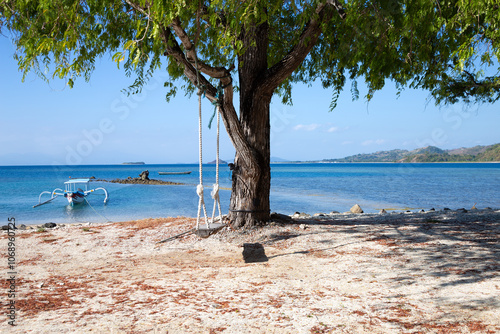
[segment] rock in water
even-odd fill
[[[149,180],[149,171],[147,170],[145,171],[144,171],[140,174],[139,175],[140,178],[144,181]]]
[[[380,210],[379,214],[386,214],[387,213],[385,209],[381,209],[383,210]]]
[[[363,211],[359,205],[357,204],[355,204],[350,210],[351,213],[363,213]]]

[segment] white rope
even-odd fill
[[[197,216],[197,229],[199,229],[201,208],[203,208],[204,215],[205,219],[205,223],[209,229],[209,222],[207,217],[206,206],[205,207],[203,192],[204,194],[203,179],[202,156],[202,111],[201,106],[202,92],[200,91],[198,92],[199,98],[199,155],[199,183],[196,190],[199,197],[198,209]]]
[[[216,205],[218,207],[219,217],[219,223],[222,223],[222,218],[220,202],[219,191],[219,148],[220,126],[220,119],[219,106],[216,107],[217,127],[216,152],[216,182],[213,186],[213,191],[212,189],[211,195],[214,200],[214,204],[212,214],[212,224],[214,221],[215,213],[216,209]]]
[[[111,222],[111,220],[110,220],[105,216],[96,211],[94,208],[87,199],[85,196],[84,199],[89,206],[91,207],[94,212],[106,220],[106,222]]]

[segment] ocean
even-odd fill
[[[17,224],[39,224],[49,222],[60,223],[121,221],[172,216],[196,217],[198,201],[196,190],[199,177],[197,165],[96,165],[74,166],[0,166],[0,220],[6,224],[8,218],[15,217]],[[382,209],[401,210],[440,209],[447,207],[451,209],[470,208],[475,204],[479,208],[489,207],[500,208],[500,163],[414,163],[410,164],[374,163],[315,163],[285,164],[272,164],[271,210],[285,214],[292,214],[297,211],[311,214],[348,211],[354,204],[359,204],[365,212],[376,212]],[[88,203],[70,207],[65,198],[60,197],[47,204],[33,208],[38,202],[40,193],[64,187],[64,182],[70,178],[86,178],[109,179],[136,177],[144,170],[148,170],[150,178],[183,183],[185,185],[132,185],[101,182],[91,182],[92,188],[103,187],[109,191],[109,201],[105,205],[103,192],[92,193],[87,197]],[[210,196],[210,187],[215,181],[215,165],[204,165],[203,170],[207,211],[212,212],[213,202]],[[231,173],[227,165],[220,165],[220,187],[231,188]],[[230,190],[220,189],[220,195],[223,214],[228,212]],[[159,171],[168,172],[193,171],[188,175],[158,175]],[[49,199],[50,195],[44,194],[41,201]]]

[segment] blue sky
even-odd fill
[[[198,159],[198,131],[197,96],[187,97],[181,93],[169,103],[165,102],[164,74],[159,72],[139,95],[127,97],[121,91],[133,82],[133,78],[128,78],[109,57],[98,62],[89,84],[79,77],[73,90],[66,86],[64,81],[54,80],[47,84],[32,73],[23,84],[13,56],[15,49],[6,37],[0,36],[0,117],[0,165],[77,164],[117,164],[127,161],[143,161],[147,163],[196,163]],[[366,92],[360,87],[360,100],[352,101],[349,87],[342,93],[336,111],[328,112],[332,92],[322,89],[318,82],[310,86],[296,85],[293,91],[294,106],[281,105],[276,97],[271,106],[271,155],[289,160],[318,160],[328,158],[340,158],[350,155],[399,148],[408,150],[433,145],[444,149],[500,143],[500,104],[472,106],[456,105],[437,108],[426,91],[406,90],[397,98],[395,89],[390,83],[368,103],[362,97]],[[209,131],[207,124],[214,107],[205,99],[203,103],[204,162],[215,160],[215,126]],[[220,158],[230,160],[234,158],[234,150],[224,129],[222,130]]]

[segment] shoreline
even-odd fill
[[[338,333],[419,333],[423,332],[490,333],[500,331],[500,252],[498,248],[500,232],[500,210],[475,210],[464,212],[452,210],[423,213],[341,214],[282,219],[278,216],[266,227],[235,231],[227,227],[205,240],[190,234],[157,246],[157,242],[192,228],[197,220],[193,218],[165,218],[84,225],[70,224],[43,232],[15,230],[16,254],[16,313],[17,330],[32,333],[112,332],[117,333],[147,332],[176,333],[298,333],[331,332]],[[0,244],[8,241],[5,232],[0,235]],[[5,317],[0,325],[8,329]]]
[[[345,212],[332,211],[331,213],[327,213],[321,212],[312,214],[298,211],[289,215],[280,213],[272,212],[271,215],[275,214],[293,219],[321,218],[326,219],[340,219],[352,216],[360,218],[374,217],[376,219],[383,217],[391,218],[391,216],[404,214],[405,215],[428,215],[443,213],[451,213],[455,212],[464,213],[475,213],[500,211],[500,208],[483,208],[469,209],[461,208],[452,210],[447,208],[434,210],[433,208],[427,210],[420,208],[384,208],[376,209],[377,212],[372,212],[354,213],[349,211]],[[125,221],[134,221],[146,219],[170,219],[175,217],[171,216],[169,217],[152,217],[129,220],[124,220],[120,219],[116,220],[110,220],[106,222],[72,221],[74,222],[59,222],[53,223],[58,226],[73,225],[92,225],[117,223]],[[53,224],[52,220],[47,222],[23,223],[18,225],[23,227],[19,230],[40,228],[47,224]],[[177,218],[196,219],[196,217],[184,216],[177,216]],[[382,209],[386,211],[385,213],[381,213]]]

